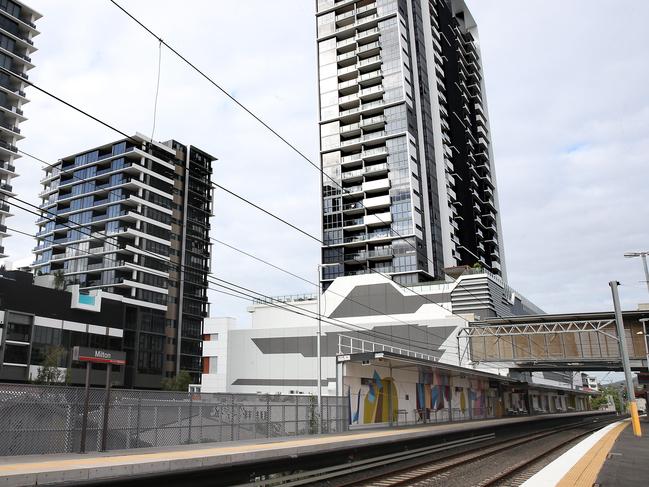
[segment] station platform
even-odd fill
[[[591,419],[604,413],[587,411],[582,412],[502,418],[468,422],[352,431],[340,434],[220,443],[187,445],[178,447],[136,449],[84,454],[36,455],[0,458],[0,487],[20,487],[30,485],[97,484],[102,483],[144,485],[172,485],[174,474],[183,482],[190,482],[190,476],[209,471],[211,475],[220,470],[231,470],[242,467],[248,474],[253,467],[268,462],[275,464],[284,460],[293,466],[303,457],[346,455],[351,451],[363,449],[376,449],[404,443],[441,441],[491,432],[518,430],[528,427],[548,427],[561,421],[566,422],[580,418]]]
[[[634,487],[640,485],[649,485],[649,434],[649,421],[646,416],[641,416],[642,437],[635,437],[629,419],[624,420],[611,424],[584,439],[525,482],[521,487]]]

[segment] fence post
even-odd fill
[[[87,361],[86,366],[85,389],[84,407],[82,413],[81,437],[80,440],[80,453],[85,453],[86,444],[87,428],[88,415],[89,403],[89,395],[90,391],[89,389],[90,381],[91,363]]]
[[[102,430],[101,451],[106,451],[107,441],[107,434],[109,414],[110,400],[111,376],[112,368],[112,364],[108,363],[107,365],[106,382],[104,404],[103,418],[102,425]]]
[[[296,400],[295,407],[295,421],[296,423],[295,436],[299,436],[299,398],[296,394],[295,399]]]
[[[188,443],[191,444],[192,442],[192,415],[193,413],[192,409],[193,401],[193,393],[189,391],[189,423],[188,421],[189,436]]]
[[[266,397],[266,416],[267,434],[267,438],[271,438],[271,412],[270,399],[270,395],[267,394]]]
[[[231,436],[230,440],[234,442],[234,412],[235,414],[234,407],[234,395],[232,394],[230,395],[231,399],[231,415],[230,413],[231,419],[230,421],[231,425]]]
[[[140,426],[141,410],[142,392],[139,392],[138,397],[137,411],[136,430],[136,443],[135,448],[139,447],[140,441]]]

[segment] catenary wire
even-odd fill
[[[25,81],[28,84],[36,89],[97,122],[108,128],[117,132],[130,140],[135,140],[138,144],[141,142],[124,132],[81,109],[31,82]],[[212,182],[212,186],[227,192],[289,226],[319,242],[325,247],[330,248],[330,245],[326,244],[316,237],[309,234],[301,229],[245,198],[223,187]],[[445,308],[438,303],[436,303],[426,296],[418,293],[412,289],[405,286],[382,273],[368,266],[369,271],[376,273],[393,282],[403,288],[419,296],[452,314],[464,319],[463,317]],[[14,77],[19,78],[16,74],[4,68],[0,67],[0,71]],[[479,299],[459,282],[457,284],[475,299]],[[512,345],[522,349],[520,346],[516,346],[512,341]],[[497,318],[499,316],[497,310],[495,310]],[[156,257],[159,258],[156,254],[152,254]],[[443,337],[436,335],[440,338],[444,338]]]
[[[142,28],[166,47],[173,53],[236,104],[245,111],[280,140],[289,147],[308,163],[340,189],[343,194],[346,192],[342,185],[326,173],[320,166],[316,164],[293,144],[280,134],[251,110],[240,102],[237,98],[226,90],[212,78],[190,61],[176,49],[163,40],[160,36],[155,33],[141,21],[114,0],[108,0],[113,4]],[[398,237],[415,250],[416,255],[421,255],[434,267],[435,263],[429,258],[427,254],[418,249],[415,245],[397,231],[390,227],[390,232]],[[374,216],[385,225],[389,223],[384,221],[377,215]],[[361,208],[365,208],[361,201],[359,203]]]
[[[413,346],[413,343],[418,343],[421,348],[425,347],[429,347],[432,343],[408,338],[396,337],[374,329],[370,329],[335,318],[326,317],[320,316],[315,312],[304,310],[296,306],[284,303],[280,300],[220,278],[213,277],[213,278],[244,290],[259,295],[256,299],[272,306],[277,307],[276,302],[282,303],[286,306],[280,306],[281,308],[294,313],[293,308],[299,311],[295,313],[314,319],[319,319],[323,322],[350,331],[366,334],[375,338],[380,335],[391,340],[395,343],[403,345]],[[179,268],[181,272],[185,272],[182,264],[178,265],[170,262],[162,261],[171,268]],[[14,204],[15,207],[33,214],[37,216],[42,216],[36,211]],[[21,199],[14,196],[9,197],[13,199],[38,209],[38,207]],[[444,346],[443,350],[453,354],[458,354],[449,350],[459,347],[452,345]],[[147,252],[156,258],[160,259],[160,255],[140,249],[143,252]],[[223,285],[208,278],[209,283],[221,286]],[[80,252],[92,255],[89,251],[80,249],[74,249]],[[36,235],[26,233],[21,231],[20,233],[36,238]],[[79,227],[71,227],[62,223],[65,226],[72,229],[79,230]],[[117,260],[104,257],[109,261],[118,262]],[[443,340],[446,339],[438,335],[431,334]],[[101,240],[115,237],[105,236]],[[312,313],[307,315],[302,312]],[[213,290],[209,285],[207,288]]]

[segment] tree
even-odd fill
[[[175,377],[171,378],[167,378],[163,379],[161,384],[163,390],[188,392],[189,386],[192,382],[192,378],[188,371],[181,370]]]
[[[58,345],[54,347],[49,347],[46,352],[36,377],[34,380],[35,383],[49,385],[65,383],[69,380],[69,374],[65,371],[60,369],[59,366],[61,359],[66,355],[66,350]]]
[[[591,406],[593,409],[597,409],[601,406],[608,404],[608,396],[611,396],[612,398],[617,412],[622,412],[622,405],[620,401],[619,392],[617,389],[611,386],[600,386],[600,396],[593,398],[591,402]]]
[[[54,288],[58,290],[64,290],[66,286],[65,278],[64,273],[62,270],[58,270],[53,273],[54,279]]]

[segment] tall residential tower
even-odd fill
[[[172,377],[181,370],[189,371],[197,382],[200,377],[203,318],[210,316],[207,292],[210,263],[209,221],[212,214],[211,164],[216,159],[197,148],[172,141],[157,143],[140,134],[116,141],[64,158],[46,169],[42,193],[42,215],[38,221],[35,273],[61,275],[67,283],[80,285],[82,290],[97,290],[119,296],[126,305],[124,348],[127,352],[127,363],[124,381],[127,387],[159,387],[162,377]]]
[[[8,197],[13,195],[11,181],[16,176],[15,161],[19,157],[15,143],[25,137],[20,134],[19,124],[26,119],[23,115],[22,106],[29,101],[26,97],[25,90],[26,84],[23,80],[28,80],[27,71],[33,68],[30,56],[36,49],[33,43],[33,37],[39,34],[34,23],[41,15],[21,2],[8,0],[0,0],[0,67],[12,73],[0,72],[0,258],[7,257],[2,241],[7,235],[6,218],[11,216]]]
[[[480,54],[475,22],[462,0],[317,0],[317,21],[320,110],[323,217],[323,285],[339,276],[381,272],[404,285],[444,278],[444,268],[476,264],[504,278],[505,271],[495,175],[492,158]]]

